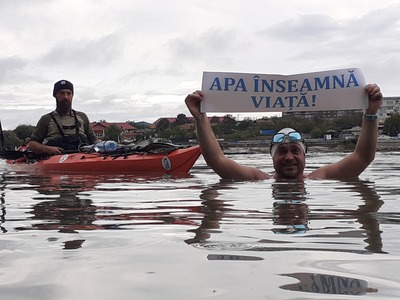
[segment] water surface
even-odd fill
[[[200,158],[188,176],[180,177],[138,175],[134,176],[108,175],[39,175],[7,172],[2,161],[0,182],[1,196],[0,231],[0,283],[2,299],[275,299],[396,299],[400,297],[400,211],[398,203],[400,196],[400,152],[377,153],[376,161],[356,181],[321,181],[307,180],[303,183],[266,181],[250,182],[221,181]],[[268,172],[273,170],[270,156],[263,154],[231,155],[241,163],[256,166]],[[307,158],[307,172],[324,164],[337,161],[345,153],[310,153]]]

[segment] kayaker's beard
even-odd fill
[[[62,100],[57,101],[57,111],[62,114],[65,114],[70,112],[71,110],[71,102],[67,100],[62,99]]]

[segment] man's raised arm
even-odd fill
[[[354,152],[350,154],[343,159],[336,163],[328,165],[316,170],[309,175],[310,178],[332,179],[347,178],[357,178],[370,164],[374,160],[377,147],[378,124],[377,113],[382,104],[383,96],[379,87],[375,84],[369,84],[364,88],[368,94],[368,107],[365,112],[362,122],[361,130]]]
[[[258,169],[251,167],[241,165],[230,159],[225,156],[216,138],[212,129],[208,118],[206,114],[200,111],[200,104],[203,99],[203,94],[200,90],[186,96],[185,102],[195,121],[198,143],[202,151],[202,154],[206,162],[221,178],[239,180],[260,180],[270,178],[267,174]]]

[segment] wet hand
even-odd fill
[[[382,105],[383,97],[380,88],[377,84],[373,83],[374,84],[367,84],[365,88],[368,94],[368,99],[369,99],[368,103],[368,107],[366,111],[367,114],[376,114],[381,106]]]

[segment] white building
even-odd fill
[[[281,115],[291,115],[300,118],[308,118],[310,119],[316,116],[326,120],[339,117],[349,113],[359,113],[364,110],[348,110],[346,111],[340,110],[336,111],[326,111],[308,112],[310,111],[304,112],[285,112]],[[384,97],[381,109],[379,110],[378,114],[379,124],[383,124],[384,120],[394,113],[400,113],[400,96],[396,97]]]
[[[391,114],[396,113],[400,113],[400,96],[398,97],[384,97],[382,106],[378,114],[378,116],[380,121],[384,121],[388,116],[389,118]]]

